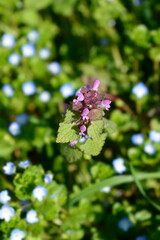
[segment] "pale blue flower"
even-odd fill
[[[13,54],[9,55],[8,60],[9,63],[15,66],[19,65],[19,63],[21,59],[21,58],[20,54],[16,53],[11,53]]]
[[[16,116],[16,120],[20,125],[24,125],[28,123],[29,119],[29,117],[27,113],[23,113],[21,114]]]
[[[54,193],[49,197],[53,199],[57,197],[57,193]]]
[[[152,143],[149,143],[145,145],[144,148],[144,152],[150,155],[151,155],[155,154],[156,150],[156,149]]]
[[[85,137],[80,137],[79,142],[81,143],[85,143],[89,137],[88,135],[83,136]]]
[[[5,166],[3,166],[4,173],[7,175],[11,175],[15,173],[16,171],[16,167],[14,163],[12,162],[7,162]]]
[[[21,50],[24,57],[33,57],[35,55],[36,51],[35,52],[35,47],[32,43],[29,43],[22,45]]]
[[[6,203],[11,200],[11,198],[8,194],[8,190],[4,190],[0,192],[0,202],[4,204],[8,204]]]
[[[108,45],[108,39],[104,38],[103,37],[100,41],[101,45],[104,46]]]
[[[40,36],[38,32],[39,31],[33,30],[27,34],[27,40],[28,38],[29,42],[34,43],[38,42],[40,38]]]
[[[147,237],[144,235],[140,236],[139,236],[134,240],[147,240]]]
[[[52,74],[56,74],[55,75],[60,73],[61,71],[61,67],[59,63],[57,62],[53,62],[49,64],[48,65],[48,69]]]
[[[27,212],[26,217],[26,221],[31,224],[37,223],[39,220],[37,217],[37,212],[34,210],[29,210],[31,211]]]
[[[19,1],[16,3],[16,7],[19,9],[21,9],[23,6],[23,2]]]
[[[116,25],[116,21],[114,19],[110,19],[108,23],[110,25],[108,26],[114,27]]]
[[[124,160],[123,159],[119,157],[119,158],[114,159],[112,162],[113,167],[118,174],[121,174],[126,171],[126,168],[124,164]]]
[[[45,60],[49,58],[51,53],[49,49],[47,48],[42,48],[41,50],[40,48],[39,55],[40,59]]]
[[[35,94],[37,90],[36,87],[35,83],[33,81],[29,81],[22,84],[22,90],[25,96],[29,96]]]
[[[46,103],[50,101],[51,97],[51,93],[48,91],[44,91],[40,93],[39,98],[43,103]]]
[[[44,182],[47,184],[50,184],[52,182],[53,176],[53,175],[49,173],[47,174],[46,174],[44,178]]]
[[[10,49],[14,48],[15,44],[15,39],[14,35],[10,34],[11,33],[6,33],[4,34],[3,34],[1,42],[2,46]]]
[[[108,193],[111,191],[111,187],[107,186],[103,188],[99,191],[103,192]]]
[[[33,193],[33,197],[37,199],[39,199],[37,200],[41,202],[43,200],[43,196],[44,198],[48,193],[47,189],[41,185],[37,186],[35,189],[34,187]]]
[[[23,160],[25,161],[20,161],[18,164],[18,166],[22,168],[26,168],[30,165],[30,161],[28,160]]]
[[[11,233],[10,240],[23,240],[21,239],[25,238],[25,234],[24,231],[19,230],[19,229],[16,228],[12,230]]]
[[[149,132],[149,138],[152,142],[159,143],[160,143],[160,132],[152,130],[152,131]]]
[[[3,205],[0,210],[0,219],[2,219],[3,221],[3,219],[7,222],[9,222],[11,217],[13,217],[15,214],[15,210],[11,207],[7,205]]]
[[[137,134],[133,134],[131,137],[132,143],[135,145],[142,145],[144,142],[144,138],[143,134],[139,133]]]
[[[145,84],[142,82],[140,82],[132,88],[132,92],[135,96],[136,95],[137,98],[141,99],[141,98],[149,93],[149,91]]]
[[[14,136],[16,136],[20,134],[21,132],[20,124],[17,122],[14,122],[10,123],[10,124],[8,128],[9,133]]]
[[[128,228],[131,228],[133,225],[131,221],[130,221],[128,217],[124,217],[119,221],[118,226],[119,228],[126,232],[130,229]]]
[[[133,0],[133,5],[137,6],[141,5],[142,1],[143,0]]]
[[[2,90],[6,97],[10,98],[13,97],[14,93],[15,93],[11,85],[10,84],[6,84],[2,86]]]
[[[64,98],[66,98],[74,95],[74,91],[75,93],[74,89],[70,83],[65,83],[67,84],[63,84],[60,88],[60,91]]]

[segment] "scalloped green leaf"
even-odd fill
[[[60,123],[60,125],[58,131],[58,135],[56,141],[58,143],[66,143],[70,142],[74,140],[78,140],[79,136],[74,128],[72,128],[76,125],[74,123],[70,124],[66,124],[64,121],[64,123]]]
[[[79,149],[70,147],[68,144],[64,144],[63,147],[63,152],[68,161],[71,162],[75,161],[81,158],[82,157],[82,153]]]
[[[117,126],[113,121],[106,119],[104,119],[104,127],[106,131],[110,134],[112,134],[117,130]]]

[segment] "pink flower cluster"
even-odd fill
[[[90,122],[103,119],[103,110],[104,106],[107,111],[108,111],[110,107],[111,102],[110,100],[106,100],[106,95],[103,93],[99,93],[98,90],[101,81],[97,80],[91,84],[86,87],[82,87],[80,93],[77,93],[77,95],[75,99],[73,99],[72,110],[80,113],[80,118],[77,122],[77,126],[78,125],[80,129],[80,133],[79,134],[81,137],[85,137],[87,133],[87,128]],[[73,140],[70,144],[73,148],[77,144],[78,140]]]

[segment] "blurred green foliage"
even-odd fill
[[[151,142],[148,136],[151,129],[160,132],[160,64],[160,30],[159,25],[160,3],[156,0],[129,1],[119,0],[67,0],[22,0],[0,0],[0,119],[0,171],[1,191],[7,188],[12,199],[8,204],[15,209],[16,213],[9,222],[0,219],[0,239],[9,240],[11,232],[15,227],[25,231],[27,240],[61,239],[70,240],[83,240],[87,239],[98,240],[134,240],[139,236],[145,235],[148,240],[158,240],[160,235],[160,213],[144,199],[136,187],[135,183],[128,183],[114,187],[107,193],[99,191],[81,200],[68,210],[68,197],[77,195],[82,190],[116,174],[111,161],[119,157],[125,159],[126,173],[130,172],[128,165],[131,161],[137,172],[159,172],[160,144],[155,142],[156,154],[147,154],[144,150],[144,145]],[[58,127],[64,112],[63,102],[73,101],[71,97],[65,98],[60,91],[60,87],[66,83],[71,83],[74,89],[78,90],[82,85],[87,85],[92,77],[99,79],[101,83],[100,90],[108,94],[108,99],[112,99],[112,108],[105,116],[117,125],[117,130],[113,135],[109,132],[102,151],[99,155],[93,158],[91,156],[95,149],[91,149],[92,153],[87,151],[83,154],[76,149],[71,153],[66,145],[56,143]],[[40,38],[35,45],[36,53],[33,57],[27,58],[22,55],[21,47],[28,42],[27,35],[32,30],[38,31]],[[160,196],[160,186],[157,179],[149,179],[142,182],[142,186],[151,199],[158,203]],[[14,137],[8,130],[10,123],[16,121],[16,117],[24,112],[28,114],[30,121],[21,127],[21,133]],[[17,172],[12,176],[4,175],[3,166],[9,161],[14,162],[16,166],[20,161],[30,159],[32,164],[26,169],[17,168]],[[40,202],[33,198],[32,191],[38,184],[47,187],[48,195]],[[2,44],[2,35],[9,32],[16,37],[16,43],[13,49],[6,48]],[[24,96],[21,85],[31,80],[36,84],[37,92],[31,96]],[[143,82],[150,91],[140,99],[132,92],[133,87],[140,82]],[[40,222],[33,224],[26,223],[26,210],[36,209]],[[123,216],[128,216],[134,226],[126,232],[118,227],[118,223]],[[21,61],[17,67],[8,62],[8,56],[14,52],[21,54]],[[58,74],[52,74],[48,69],[48,64],[54,61],[58,62],[63,70]],[[144,143],[138,146],[134,145],[130,138],[136,133],[142,133],[144,137]],[[10,98],[6,97],[2,88],[6,84],[11,84],[15,92],[14,96]],[[45,90],[51,92],[51,99],[46,104],[40,100],[39,94]],[[39,57],[39,50],[46,47],[52,52],[48,59],[44,60]],[[51,184],[45,184],[43,179],[46,171],[51,171],[55,175]],[[23,206],[21,200],[29,200],[29,205]],[[57,194],[55,198],[50,198],[50,194]]]

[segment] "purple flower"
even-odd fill
[[[85,133],[84,133],[86,130],[86,126],[84,125],[83,124],[80,128],[81,132],[79,133],[81,136],[85,136]]]
[[[78,141],[77,140],[73,140],[75,141],[70,142],[70,146],[74,148],[75,148],[75,144],[76,145]]]
[[[100,103],[100,107],[101,106],[106,108],[106,110],[110,110],[108,109],[112,106],[110,106],[111,102],[110,100],[104,100],[106,101],[101,101]]]
[[[98,80],[97,79],[94,83],[92,90],[98,91],[98,88],[100,84],[100,81]]]
[[[89,114],[89,110],[86,108],[85,108],[82,113],[81,115],[84,121],[86,119],[88,122],[89,118],[87,115]]]
[[[83,101],[84,99],[84,97],[82,93],[77,93],[77,97],[78,95],[77,99],[74,99],[73,102],[77,105],[79,101]]]
[[[69,104],[64,103],[65,110],[66,109],[69,107]]]

